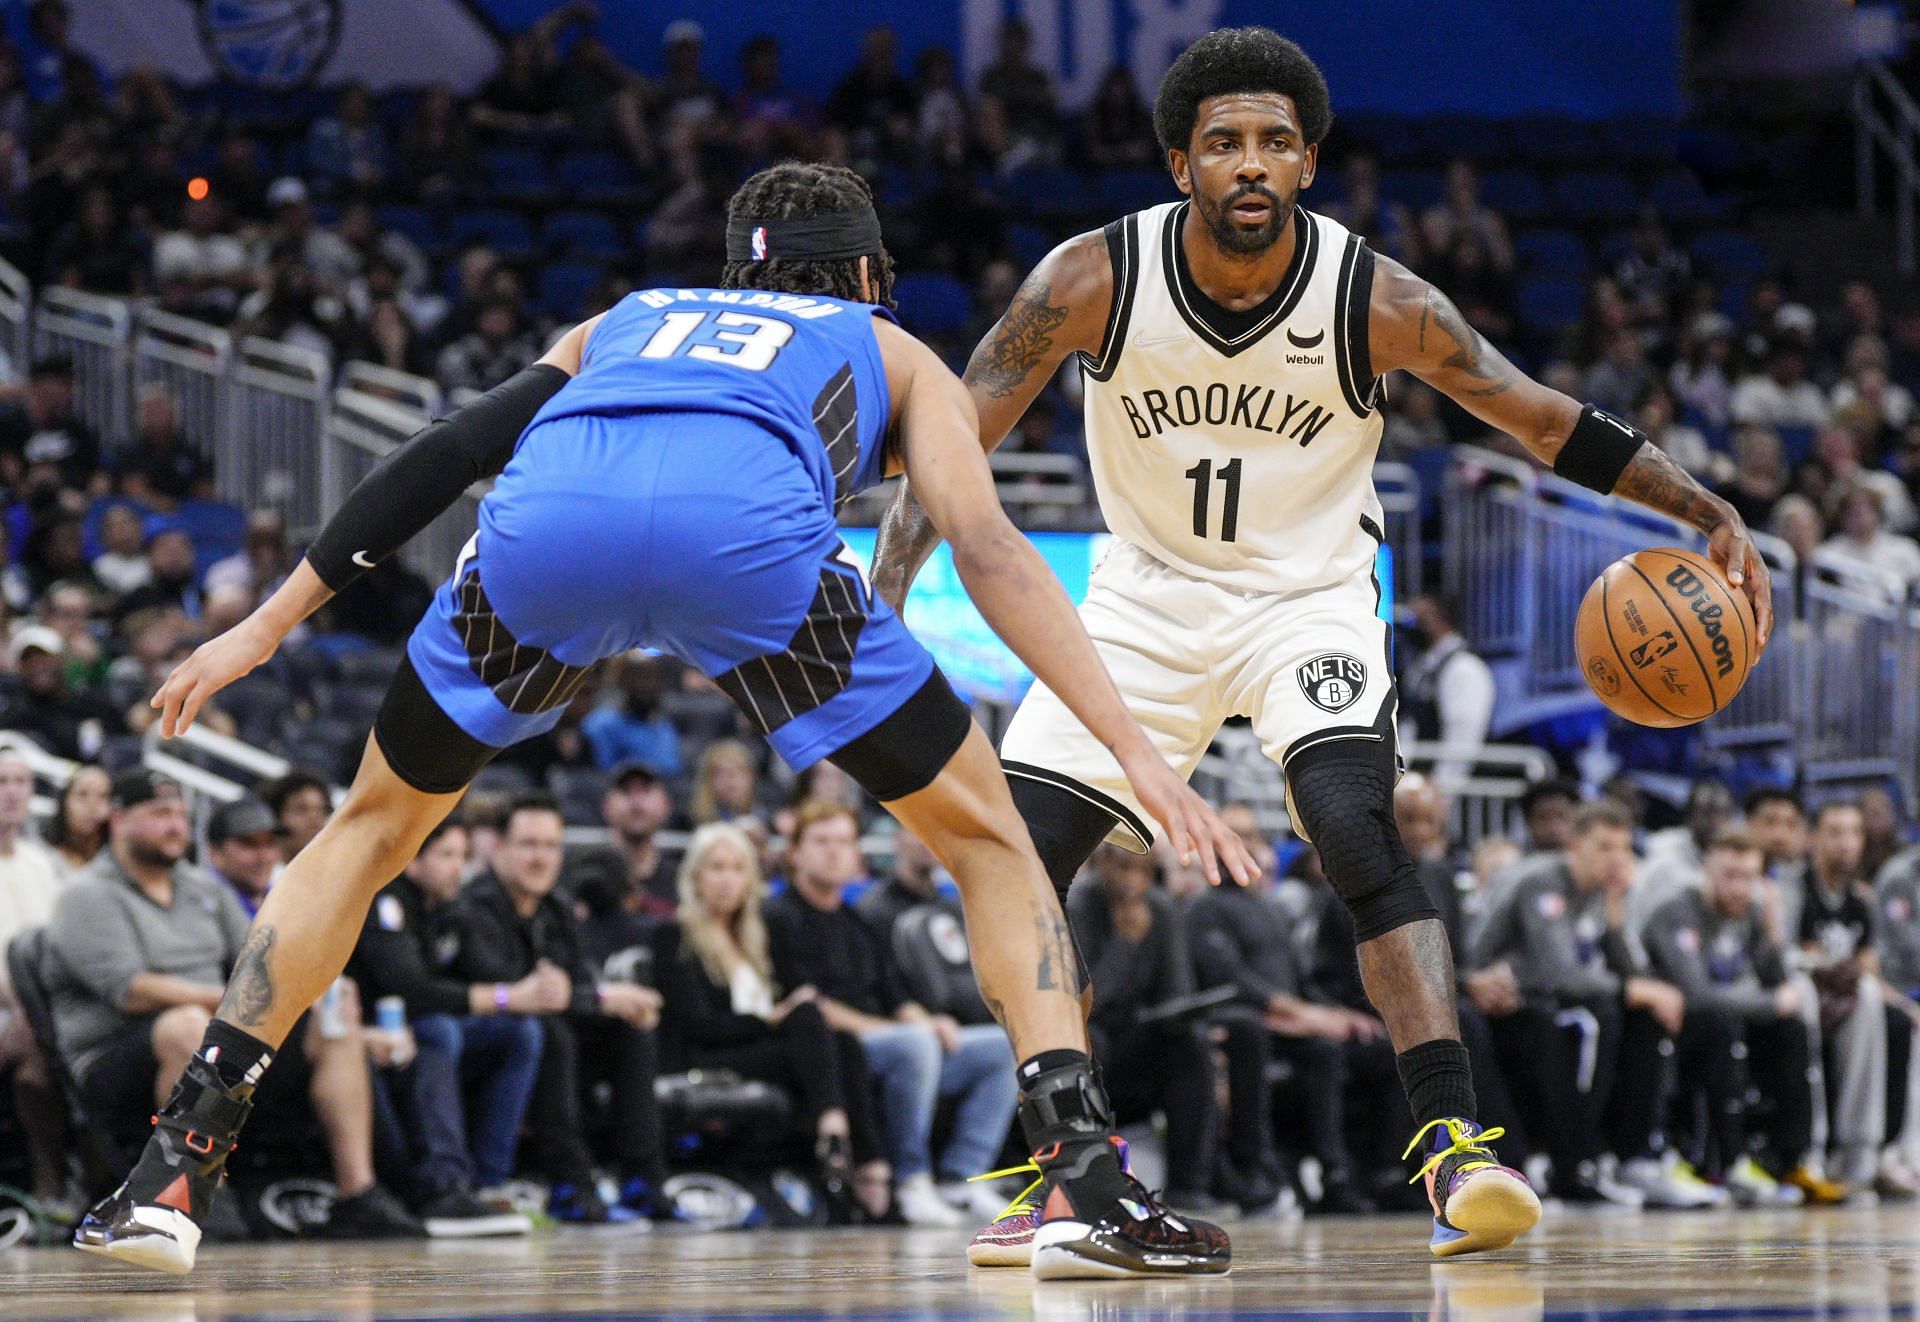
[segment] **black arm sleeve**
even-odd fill
[[[509,461],[522,433],[542,406],[573,378],[563,370],[549,364],[534,364],[448,416],[437,419],[380,462],[353,490],[307,549],[307,559],[327,587],[338,593],[378,560],[394,552],[446,510],[474,482],[499,474]]]

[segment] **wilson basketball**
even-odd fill
[[[1583,675],[1600,700],[1620,717],[1651,727],[1678,727],[1696,723],[1722,709],[1738,693],[1750,672],[1757,633],[1751,607],[1744,591],[1730,586],[1717,566],[1701,555],[1675,547],[1640,551],[1609,565],[1587,592],[1575,621],[1574,644]]]

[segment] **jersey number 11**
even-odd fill
[[[1236,457],[1219,468],[1218,476],[1226,491],[1219,538],[1228,543],[1236,540],[1242,459]],[[1185,472],[1185,477],[1194,482],[1193,533],[1197,538],[1208,537],[1209,490],[1213,475],[1211,460],[1202,460]]]

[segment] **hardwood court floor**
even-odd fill
[[[183,1280],[124,1269],[61,1248],[0,1252],[0,1319],[136,1318],[184,1322],[293,1319],[771,1316],[972,1316],[1021,1319],[1113,1319],[1145,1313],[1202,1316],[1384,1313],[1433,1319],[1649,1318],[1910,1318],[1920,1300],[1920,1210],[1887,1207],[1815,1212],[1670,1214],[1552,1212],[1524,1249],[1444,1264],[1424,1249],[1424,1221],[1406,1217],[1235,1226],[1236,1265],[1230,1277],[1207,1282],[1035,1283],[1024,1272],[969,1269],[961,1256],[964,1233],[923,1231],[854,1231],[708,1234],[630,1230],[577,1231],[523,1240],[371,1245],[256,1245],[208,1249],[195,1276]]]

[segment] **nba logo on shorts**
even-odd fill
[[[1366,684],[1366,668],[1357,659],[1345,654],[1326,654],[1302,664],[1297,672],[1300,685],[1307,698],[1317,706],[1330,713],[1341,712],[1357,701]]]
[[[766,228],[762,226],[753,227],[751,235],[751,252],[754,260],[764,260],[767,254],[766,243]]]

